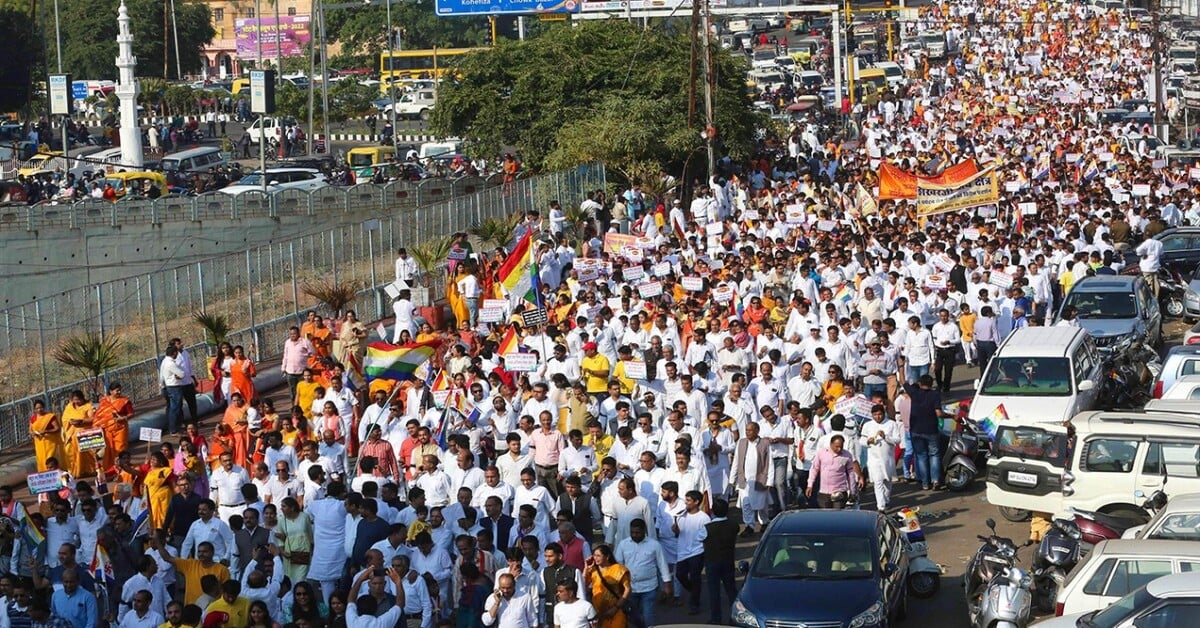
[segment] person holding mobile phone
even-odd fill
[[[530,594],[517,594],[516,580],[512,574],[504,573],[499,576],[497,582],[497,589],[485,600],[485,610],[481,618],[484,625],[508,628],[536,628],[538,624],[538,615],[535,602]]]

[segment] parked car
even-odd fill
[[[1144,525],[1127,529],[1123,534],[1123,539],[1151,539],[1189,541],[1200,541],[1200,494],[1194,493],[1170,496],[1166,506],[1159,510],[1151,520]]]
[[[1159,577],[1175,573],[1200,571],[1200,544],[1183,541],[1157,540],[1105,540],[1096,545],[1088,556],[1074,568],[1059,591],[1056,600],[1056,613],[1066,615],[1102,610],[1131,592],[1150,583]]]
[[[267,168],[266,173],[266,189],[268,193],[275,193],[290,189],[307,190],[314,190],[329,185],[325,175],[315,168]],[[221,193],[233,195],[249,192],[260,192],[264,189],[262,172],[257,170],[248,174],[235,184],[218,190]]]
[[[1162,316],[1158,301],[1145,279],[1140,276],[1121,276],[1089,276],[1077,282],[1063,301],[1059,314],[1067,307],[1073,307],[1077,310],[1079,324],[1094,338],[1098,347],[1103,350],[1129,337],[1148,346],[1159,347],[1162,342]]]
[[[1176,626],[1190,626],[1200,623],[1200,573],[1181,573],[1160,577],[1124,596],[1103,610],[1061,616],[1038,623],[1038,628],[1168,628]]]
[[[738,566],[747,576],[732,608],[732,624],[746,628],[769,628],[775,626],[887,626],[906,615],[908,558],[900,532],[887,516],[873,512],[845,510],[806,510],[785,512],[772,521],[759,542],[752,560]],[[804,604],[797,604],[797,593],[804,591]]]
[[[1200,375],[1200,344],[1185,343],[1171,348],[1167,353],[1162,363],[1162,368],[1152,388],[1152,397],[1159,398],[1180,379],[1187,376]],[[1195,327],[1200,328],[1200,323]]]

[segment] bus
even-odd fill
[[[386,52],[381,53],[380,81],[385,85],[396,79],[440,79],[448,67],[456,64],[456,57],[481,49],[477,48],[435,48],[433,49],[394,51],[390,53]]]

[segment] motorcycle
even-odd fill
[[[1184,295],[1188,287],[1188,283],[1178,271],[1164,267],[1158,272],[1159,288],[1159,296],[1160,308],[1165,315],[1172,318],[1181,318],[1184,314]]]
[[[978,628],[1023,628],[1028,624],[1032,603],[1032,580],[1026,572],[1016,566],[1017,550],[1011,539],[998,536],[995,531],[995,521],[989,518],[986,523],[993,534],[986,536],[977,536],[984,542],[968,564],[964,577],[966,601],[971,625]]]
[[[892,516],[901,531],[909,561],[907,586],[910,594],[919,599],[930,599],[940,590],[941,567],[928,558],[927,542],[921,529],[918,515],[920,508],[903,508]]]
[[[1116,345],[1108,352],[1105,365],[1106,375],[1101,383],[1098,397],[1101,407],[1130,409],[1141,408],[1151,398],[1150,383],[1156,379],[1162,368],[1156,352],[1142,343],[1128,339]]]
[[[984,468],[990,446],[990,438],[982,427],[964,416],[956,417],[956,426],[943,455],[942,467],[945,471],[945,482],[949,489],[956,492],[966,490],[979,474],[979,469]]]
[[[1039,611],[1045,613],[1053,611],[1057,593],[1067,576],[1080,559],[1080,541],[1082,534],[1078,526],[1073,520],[1057,518],[1052,523],[1051,529],[1044,535],[1039,544],[1033,560],[1033,571],[1034,599]]]
[[[1132,513],[1128,516],[1120,516],[1072,508],[1068,509],[1074,518],[1074,522],[1081,532],[1084,553],[1100,541],[1120,539],[1126,530],[1144,524],[1167,504],[1168,497],[1164,491],[1159,488],[1141,505],[1142,514]],[[1164,475],[1163,480],[1164,488],[1166,479]]]

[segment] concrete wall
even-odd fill
[[[251,217],[239,219],[215,219],[197,222],[170,222],[113,226],[102,225],[31,231],[0,231],[0,264],[4,278],[0,295],[0,309],[25,303],[77,288],[139,275],[229,253],[239,252],[257,246],[343,225],[356,224],[379,215],[377,210],[316,216]]]

